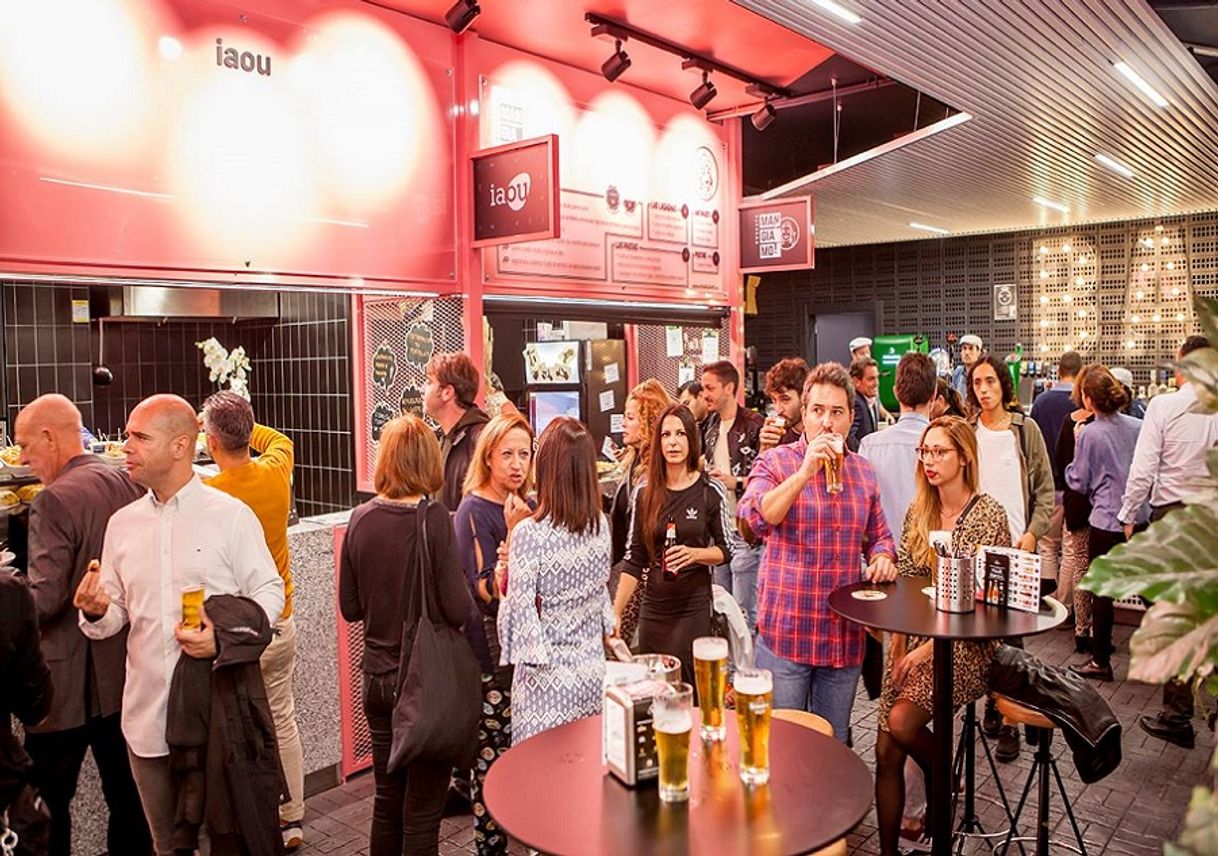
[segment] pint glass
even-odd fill
[[[824,468],[827,494],[836,495],[841,493],[843,489],[842,478],[842,471],[844,463],[844,439],[839,435],[832,435],[833,444],[835,455],[824,462]]]
[[[656,742],[659,770],[658,783],[660,800],[667,802],[681,802],[689,799],[689,776],[688,772],[692,723],[692,705],[693,689],[686,683],[669,684],[655,696],[653,703],[653,728]]]
[[[728,666],[728,641],[721,637],[699,637],[693,641],[693,655],[698,704],[701,712],[700,734],[704,741],[722,741],[725,737],[725,696]]]
[[[747,784],[760,784],[768,782],[770,769],[769,755],[770,727],[772,700],[772,675],[768,669],[738,669],[734,683],[736,716],[739,728],[740,758],[740,778]]]
[[[182,622],[185,627],[194,630],[201,630],[201,619],[200,610],[204,602],[205,589],[202,585],[183,586],[181,591],[182,603]]]

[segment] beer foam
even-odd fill
[[[736,672],[733,686],[736,693],[748,695],[761,695],[772,692],[772,675],[767,671],[748,671],[740,670]]]
[[[653,721],[653,727],[655,731],[671,734],[680,734],[692,730],[692,718],[688,711],[663,711],[656,714]]]
[[[693,658],[710,661],[728,658],[728,640],[721,637],[699,637],[693,641]]]

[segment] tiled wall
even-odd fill
[[[88,289],[17,283],[2,287],[7,395],[5,403],[10,426],[18,408],[43,393],[57,391],[69,395],[80,408],[87,427],[113,434],[122,430],[128,412],[140,399],[157,392],[175,392],[197,407],[214,389],[195,343],[214,335],[227,349],[243,344],[251,360],[250,386],[257,419],[289,434],[296,446],[295,486],[299,513],[304,516],[349,508],[354,490],[351,415],[349,300],[344,294],[281,294],[279,320],[250,322],[107,322],[104,331],[104,361],[115,377],[109,387],[92,384],[92,370],[98,358],[98,324],[71,324],[71,300],[88,298]]]

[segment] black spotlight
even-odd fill
[[[767,100],[761,108],[751,115],[750,121],[754,128],[759,132],[766,130],[777,118],[777,112],[773,105]]]
[[[470,27],[481,11],[480,7],[475,0],[458,0],[445,12],[445,20],[449,28],[456,34],[461,34]]]
[[[697,109],[701,109],[716,97],[717,91],[713,83],[709,80],[709,72],[703,71],[702,83],[694,90],[690,94],[689,99],[692,105]]]
[[[631,66],[631,59],[622,48],[622,40],[617,40],[614,54],[609,57],[601,66],[602,75],[610,82],[614,82],[618,78]]]

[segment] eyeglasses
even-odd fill
[[[918,447],[916,451],[918,458],[924,462],[929,462],[936,463],[941,461],[949,454],[958,451],[953,448],[944,448]]]

